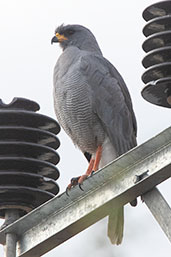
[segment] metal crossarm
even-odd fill
[[[171,127],[120,157],[86,180],[83,185],[84,192],[77,187],[72,189],[69,196],[64,193],[52,199],[48,202],[29,213],[4,229],[0,233],[0,243],[5,245],[5,234],[10,233],[17,234],[17,256],[24,257],[37,257],[42,255],[88,227],[104,217],[108,215],[111,203],[117,206],[124,205],[137,197],[146,193],[171,176]],[[147,205],[148,200],[144,199]],[[160,213],[161,217],[165,213]],[[160,219],[160,225],[163,219]],[[163,229],[167,227],[164,224]],[[169,229],[171,225],[168,223]]]
[[[145,193],[142,197],[143,200],[148,207],[151,212],[161,227],[171,243],[171,209],[170,207],[157,188],[153,188],[150,192]]]

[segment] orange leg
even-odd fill
[[[68,196],[68,191],[74,186],[78,184],[82,184],[83,182],[92,172],[95,160],[93,159],[91,159],[87,170],[85,174],[81,176],[74,178],[71,179],[71,183],[67,186],[66,192]]]
[[[82,184],[85,179],[94,172],[98,170],[98,167],[100,162],[102,150],[102,146],[100,146],[97,148],[95,160],[93,159],[91,159],[89,166],[85,174],[80,177],[78,181],[78,184]]]
[[[81,187],[81,185],[86,178],[92,174],[92,173],[97,171],[98,169],[101,158],[102,150],[102,146],[98,146],[96,153],[96,155],[95,159],[91,158],[88,168],[85,174],[81,176],[71,179],[71,183],[68,186],[66,190],[67,195],[68,195],[68,191],[74,186],[78,184],[79,184],[80,188],[83,190]]]
[[[98,170],[99,165],[101,158],[102,150],[102,146],[98,146],[96,153],[96,156],[92,171],[94,172]]]
[[[80,177],[78,181],[78,184],[82,184],[85,179],[90,175],[92,174],[90,173],[92,173],[95,161],[95,160],[91,158],[88,168],[85,174]]]

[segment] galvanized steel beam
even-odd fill
[[[124,205],[139,196],[149,191],[157,185],[171,176],[171,127],[158,135],[120,157],[95,174],[84,182],[83,186],[84,192],[77,187],[71,190],[69,198],[65,193],[56,197],[34,210],[30,213],[7,227],[0,232],[0,243],[5,245],[5,237],[6,233],[13,233],[18,235],[18,256],[23,257],[37,257],[42,255],[88,227],[107,215],[108,215],[111,203],[117,206]]]
[[[171,209],[167,202],[156,187],[149,192],[145,193],[142,197],[143,200],[157,221],[168,238],[171,243]]]

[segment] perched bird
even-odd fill
[[[60,124],[72,140],[74,144],[78,147],[90,162],[86,173],[78,178],[72,179],[69,189],[76,184],[81,184],[92,172],[97,170],[124,153],[136,146],[136,137],[137,129],[136,120],[132,106],[130,95],[123,79],[117,70],[108,60],[104,58],[95,37],[90,30],[80,25],[61,25],[55,30],[55,34],[50,43],[58,42],[63,51],[56,64],[54,70],[54,76],[53,80],[54,86],[54,105],[57,118]],[[121,244],[123,235],[123,207],[117,209],[114,205],[109,215],[108,236],[113,244]]]

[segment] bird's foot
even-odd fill
[[[83,191],[84,191],[82,187],[83,181],[88,177],[93,175],[98,169],[99,163],[101,158],[102,146],[98,146],[96,153],[96,157],[95,159],[91,158],[88,168],[85,174],[81,176],[72,178],[70,183],[67,187],[66,189],[66,193],[69,197],[69,191],[72,189],[70,188],[77,186],[75,185],[79,185],[79,188]]]
[[[71,189],[72,188],[76,186],[77,184],[78,186],[78,182],[81,176],[77,177],[72,178],[70,183],[67,187],[66,189],[66,193],[69,197],[69,192]]]
[[[69,192],[71,189],[72,188],[76,186],[77,185],[79,185],[79,187],[83,192],[83,188],[80,186],[82,185],[84,180],[87,179],[88,175],[86,174],[83,175],[78,177],[76,177],[72,178],[70,183],[67,187],[66,189],[66,193],[69,197]]]
[[[84,191],[82,187],[83,182],[86,178],[87,180],[88,175],[86,174],[85,174],[81,176],[78,181],[79,188],[83,191]]]

